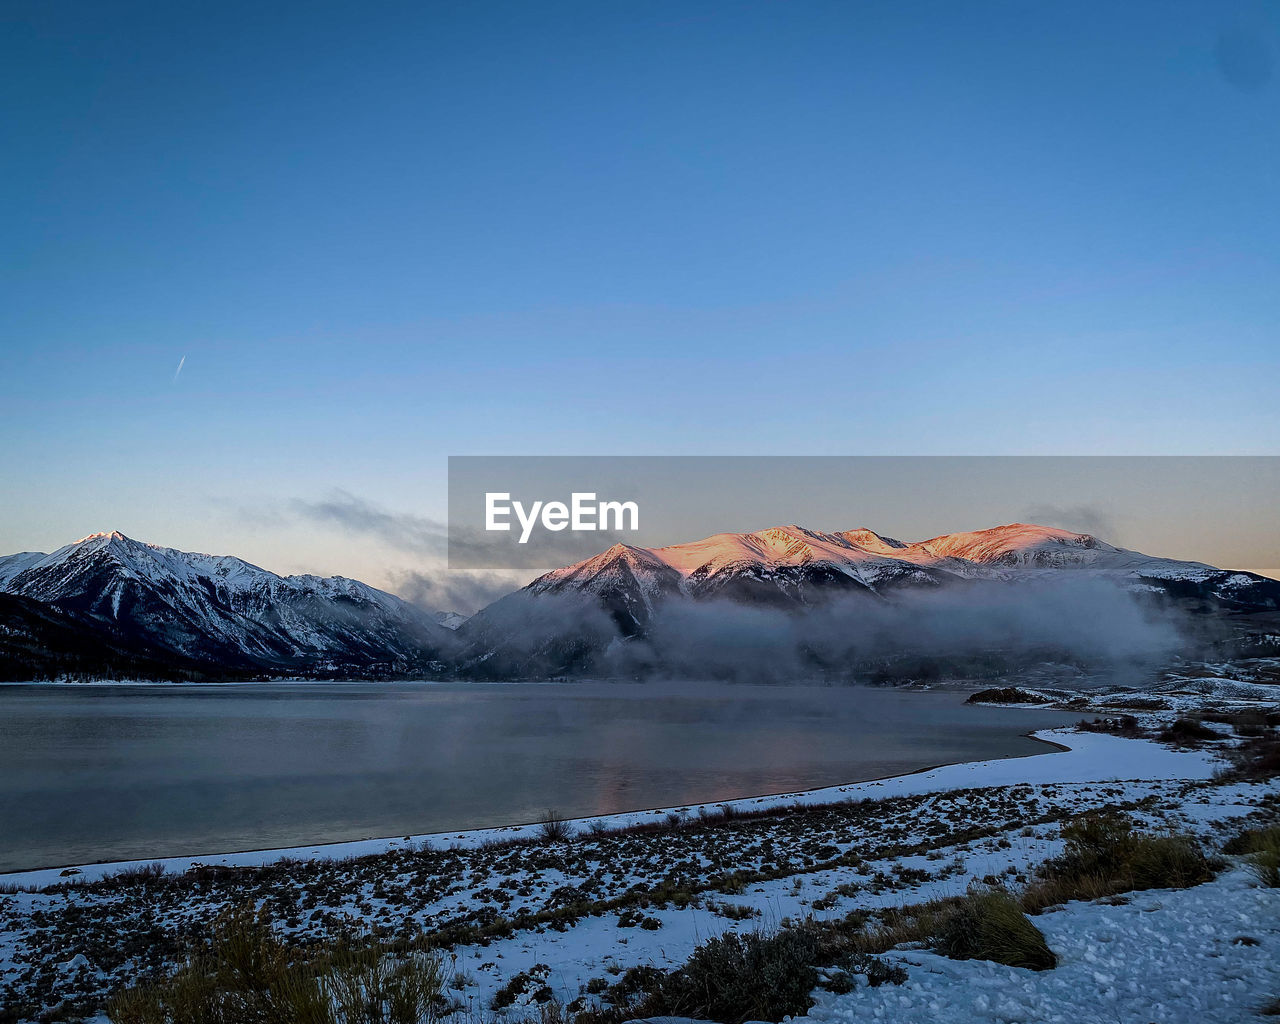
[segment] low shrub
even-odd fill
[[[1194,837],[1172,834],[1150,834],[1136,831],[1130,818],[1109,811],[1079,816],[1062,827],[1065,853],[1044,863],[1021,895],[1022,907],[1032,913],[1071,900],[1092,900],[1124,892],[1160,888],[1186,888],[1212,879],[1222,863],[1207,857]]]
[[[563,842],[569,839],[573,833],[572,827],[554,811],[549,810],[539,824],[539,835],[542,840],[548,842]]]
[[[939,900],[891,911],[884,915],[879,926],[853,939],[863,953],[879,953],[903,944],[914,943],[928,946],[953,959],[981,959],[1034,970],[1045,970],[1056,966],[1056,959],[1038,928],[1026,917],[1018,901],[1007,891],[997,886],[974,885],[964,897]]]
[[[1136,718],[1130,714],[1106,718],[1096,717],[1091,720],[1081,720],[1076,727],[1079,732],[1100,733],[1130,737],[1140,737],[1143,732]]]
[[[1248,738],[1264,737],[1269,733],[1270,727],[1267,716],[1261,712],[1253,711],[1246,711],[1232,717],[1229,723],[1236,735]]]
[[[684,966],[665,978],[661,991],[667,1014],[739,1024],[748,1020],[780,1021],[784,1016],[798,1016],[814,1005],[810,994],[818,983],[816,939],[805,929],[788,929],[769,935],[759,932],[742,933],[730,932],[709,940],[697,948]]]
[[[706,904],[706,908],[719,916],[736,921],[744,920],[760,916],[762,911],[754,907],[723,901],[710,900]]]
[[[161,861],[127,867],[103,876],[99,884],[107,887],[151,884],[160,880],[166,876],[167,872],[166,867]]]
[[[1244,854],[1249,858],[1262,884],[1269,887],[1280,887],[1280,825],[1244,831],[1224,845],[1224,852],[1234,854]]]
[[[1037,971],[1047,970],[1056,966],[1057,958],[1049,948],[1042,933],[1027,917],[1016,899],[1001,887],[972,890],[940,915],[933,943],[938,952],[956,960],[979,959]]]
[[[826,972],[826,977],[819,982],[820,987],[837,994],[845,994],[853,991],[857,986],[855,975],[865,976],[868,987],[878,987],[886,983],[897,985],[905,983],[908,978],[907,970],[899,965],[887,963],[878,957],[861,953],[855,953],[845,958],[836,969]]]
[[[907,971],[899,965],[891,965],[873,955],[855,952],[841,962],[842,968],[850,974],[859,974],[866,977],[869,987],[877,987],[887,983],[897,985],[904,984],[908,977]]]
[[[1219,741],[1225,738],[1222,734],[1196,720],[1188,718],[1178,718],[1157,735],[1160,741],[1186,746],[1192,746],[1207,741]]]
[[[548,965],[539,963],[525,971],[517,973],[495,992],[490,1004],[491,1009],[502,1010],[515,1005],[522,998],[526,1004],[530,1002],[541,1005],[546,1004],[552,1000],[553,994],[546,981],[552,971]]]
[[[298,996],[291,1000],[294,1007],[303,1006],[305,1014],[294,1018],[298,1024],[424,1024],[435,1019],[443,1004],[444,978],[441,963],[434,958],[420,954],[397,958],[389,957],[372,947],[342,950],[330,960],[318,986],[305,984],[306,977],[295,972],[292,977],[302,982]],[[332,1002],[333,1014],[327,1013],[326,998]]]
[[[208,940],[183,967],[166,979],[121,990],[110,999],[106,1013],[112,1024],[428,1024],[444,1009],[442,969],[439,960],[421,953],[396,960],[380,953],[376,948],[347,945],[319,951],[307,960],[279,940],[265,914],[243,907],[217,919]]]
[[[777,1021],[804,1013],[814,1004],[810,994],[821,980],[815,964],[820,958],[818,937],[807,927],[791,927],[769,935],[762,932],[726,933],[700,944],[682,967],[668,973],[651,966],[633,967],[624,972],[618,981],[599,994],[608,1006],[598,1009],[589,1009],[578,1015],[578,1024],[615,1024],[632,1019],[662,1016],[680,1016],[737,1024],[750,1020]]]
[[[1232,766],[1223,776],[1229,780],[1258,781],[1273,778],[1280,774],[1280,738],[1269,734],[1264,736],[1250,738],[1241,743],[1230,755]]]

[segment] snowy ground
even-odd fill
[[[1280,893],[1259,886],[1251,871],[1237,868],[1206,884],[1186,890],[1136,892],[1123,906],[1075,903],[1035,919],[1060,962],[1052,971],[1034,972],[987,962],[956,961],[923,951],[893,951],[884,957],[908,968],[908,981],[900,986],[863,987],[841,997],[819,992],[819,1001],[804,1020],[844,1024],[884,1021],[896,1024],[1012,1024],[1112,1024],[1116,1022],[1175,1024],[1233,1024],[1258,1018],[1258,1010],[1280,993]]]
[[[1280,703],[1280,684],[1215,674],[1206,665],[1204,675],[1178,675],[1171,672],[1163,681],[1140,688],[1124,687],[1105,687],[1089,692],[1051,687],[1018,686],[1017,691],[1036,698],[1029,706],[1050,706],[1066,710],[1102,714],[1122,712],[1165,712],[1196,714],[1208,709],[1223,711],[1246,711]],[[1280,659],[1258,659],[1265,664],[1267,680],[1280,675]],[[1017,704],[1012,701],[998,701],[1003,704]]]
[[[52,889],[0,895],[0,1003],[37,993],[42,1001],[70,998],[88,1010],[112,987],[180,957],[182,945],[218,912],[248,899],[263,902],[286,933],[301,938],[323,935],[353,919],[385,939],[431,933],[459,984],[450,994],[483,1019],[497,990],[523,973],[568,1005],[595,980],[612,981],[627,966],[676,967],[706,938],[730,930],[766,929],[801,917],[831,918],[963,892],[973,879],[1019,883],[1034,865],[1060,851],[1059,824],[1071,815],[1103,805],[1120,807],[1150,826],[1192,831],[1215,843],[1246,815],[1276,814],[1280,785],[1215,780],[1221,761],[1208,750],[1179,750],[1144,739],[1056,730],[1041,737],[1068,749],[1025,758],[954,765],[875,782],[733,802],[740,812],[775,812],[701,821],[698,806],[604,818],[595,832],[579,821],[569,842],[541,842],[535,826],[164,862],[167,874],[157,883],[113,882],[108,876],[126,865],[87,865],[69,879],[56,870],[0,876],[0,883]],[[837,996],[820,992],[810,1017],[825,1021],[1248,1021],[1254,1007],[1280,994],[1280,899],[1239,866],[1215,881],[1188,891],[1136,893],[1125,905],[1074,905],[1036,919],[1063,963],[1042,975],[979,962],[954,962],[917,950],[889,954],[909,967],[909,982]],[[508,1012],[523,1019],[533,1007],[521,997]]]

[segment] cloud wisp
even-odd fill
[[[341,530],[349,534],[371,538],[413,560],[442,560],[448,556],[450,542],[448,524],[430,517],[387,510],[342,489],[334,489],[325,499],[312,501],[296,499],[289,503],[290,512],[302,519]],[[394,569],[389,575],[389,585],[400,596],[414,604],[432,611],[451,611],[469,615],[528,582],[529,574],[516,571],[474,571],[452,570],[442,567]]]
[[[1109,543],[1117,543],[1117,529],[1113,517],[1103,509],[1090,505],[1079,505],[1065,506],[1046,503],[1040,503],[1026,508],[1019,517],[1023,521],[1092,535]]]
[[[327,498],[317,501],[297,499],[290,502],[290,509],[299,516],[310,521],[336,527],[352,533],[373,537],[392,548],[404,552],[442,557],[447,553],[448,531],[446,524],[434,519],[409,513],[390,512],[344,490],[334,489]]]

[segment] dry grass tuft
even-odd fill
[[[1123,815],[1104,812],[1081,815],[1062,827],[1062,835],[1066,845],[1063,855],[1045,862],[1020,897],[1023,908],[1033,914],[1072,900],[1093,900],[1130,891],[1163,888],[1185,888],[1213,879],[1222,862],[1208,858],[1194,838],[1175,834],[1152,834],[1135,831],[1132,821]]]
[[[1280,825],[1248,830],[1235,837],[1224,846],[1224,852],[1235,854],[1243,854],[1248,857],[1261,883],[1268,887],[1280,887]]]
[[[358,947],[347,944],[313,951],[308,959],[283,944],[263,913],[244,908],[223,915],[215,924],[208,942],[180,970],[160,981],[120,990],[108,1004],[107,1015],[112,1024],[430,1024],[444,1008],[442,970],[438,959],[421,954],[395,959],[382,954],[374,946]]]

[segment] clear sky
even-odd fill
[[[241,554],[278,571],[343,572],[383,583],[426,556],[337,529],[314,509],[347,498],[394,515],[443,517],[446,455],[473,453],[971,454],[1280,453],[1280,8],[1274,2],[978,3],[656,2],[180,4],[9,0],[0,12],[0,551],[47,549],[102,528],[181,547]]]

